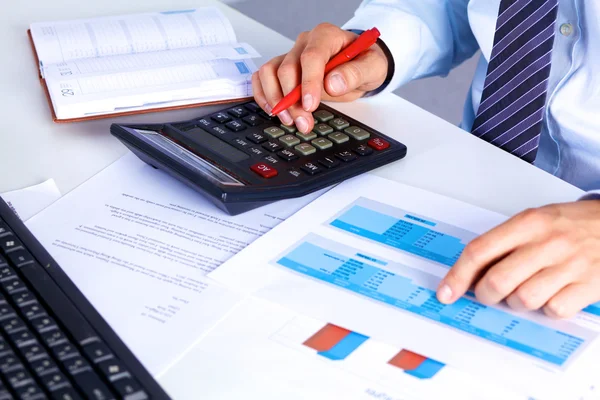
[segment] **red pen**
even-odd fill
[[[327,63],[325,70],[325,75],[338,66],[353,59],[361,53],[365,51],[375,44],[380,36],[380,32],[377,28],[373,28],[364,32],[353,42],[339,53]],[[301,85],[299,85],[280,101],[272,110],[271,115],[276,115],[287,109],[298,102],[300,100],[302,93]]]

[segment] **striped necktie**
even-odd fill
[[[558,7],[558,0],[501,0],[492,50],[481,100],[471,133],[531,163],[535,161],[543,123],[543,118],[546,102],[546,95],[551,67],[551,61]]]

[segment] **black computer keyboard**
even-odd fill
[[[99,400],[120,399],[132,400],[169,399],[168,396],[41,245],[0,197],[0,400],[13,399],[51,399],[64,400],[87,399]]]

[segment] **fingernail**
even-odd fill
[[[278,114],[278,116],[285,125],[292,125],[293,123],[293,119],[290,114],[287,110],[284,110],[284,111]]]
[[[264,108],[267,113],[267,114],[271,114],[272,108],[267,102],[264,107]]]
[[[451,301],[452,297],[452,289],[446,284],[444,284],[444,285],[440,287],[437,293],[438,298],[440,302],[445,303],[447,303]]]
[[[310,111],[310,110],[313,105],[313,96],[310,94],[305,94],[303,100],[303,107],[305,111]]]
[[[330,87],[333,92],[337,94],[340,94],[346,91],[346,83],[344,79],[341,74],[333,74],[330,78]]]
[[[303,133],[306,133],[308,130],[308,121],[303,117],[299,117],[297,118],[296,118],[295,122],[297,129]]]

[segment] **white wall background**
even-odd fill
[[[322,22],[328,22],[340,26],[350,19],[361,0],[222,0],[235,8],[256,20],[290,38],[295,39],[300,32],[308,30]],[[464,100],[475,70],[477,55],[456,69],[445,78],[434,77],[413,82],[395,92],[400,96],[454,124],[458,124],[461,119]]]

